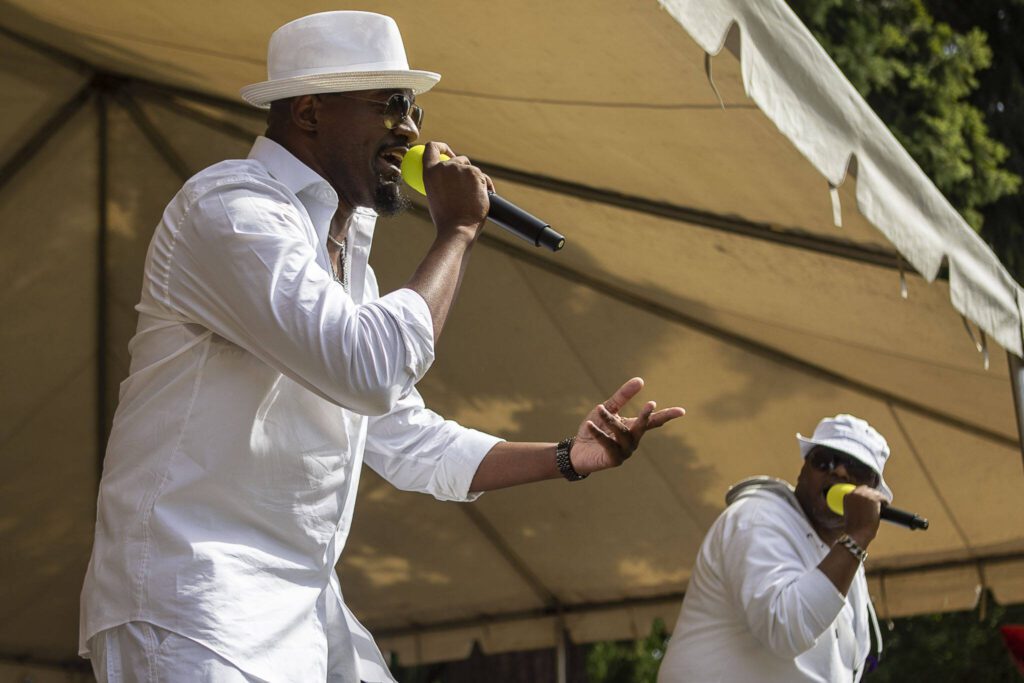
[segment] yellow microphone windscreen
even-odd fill
[[[403,179],[407,184],[421,194],[426,194],[423,179],[423,154],[425,150],[425,145],[415,145],[406,152],[401,165],[401,171]],[[444,154],[440,154],[440,159],[445,162],[451,158]]]
[[[826,495],[826,501],[829,508],[838,515],[844,515],[843,498],[857,487],[852,484],[837,484],[830,488]]]

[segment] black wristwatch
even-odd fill
[[[572,436],[562,440],[556,445],[556,464],[559,471],[568,481],[578,481],[586,478],[588,475],[578,473],[574,468],[571,461],[570,453],[576,437]]]

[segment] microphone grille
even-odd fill
[[[826,501],[829,508],[838,515],[844,515],[843,498],[852,491],[857,487],[851,484],[836,484],[829,489],[826,495]]]
[[[426,195],[425,186],[423,180],[423,156],[425,149],[425,145],[420,144],[412,147],[406,152],[401,165],[401,171],[403,179],[408,185],[421,194]],[[440,156],[441,161],[447,161],[451,158],[443,152]]]
[[[423,163],[422,159],[425,148],[425,145],[415,145],[406,152],[401,165],[401,171],[403,179],[407,184],[421,194],[426,194],[423,179]]]

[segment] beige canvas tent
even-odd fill
[[[548,220],[569,239],[562,253],[541,252],[490,227],[478,249],[435,365],[420,386],[430,405],[452,419],[514,439],[555,440],[571,432],[584,412],[630,376],[644,375],[650,399],[687,406],[689,416],[651,436],[627,467],[572,485],[560,481],[489,494],[470,506],[401,493],[364,472],[353,535],[339,568],[350,604],[403,663],[461,658],[478,642],[486,653],[533,648],[643,635],[657,615],[673,623],[701,537],[719,511],[728,485],[753,473],[793,478],[800,464],[793,436],[829,413],[851,412],[871,420],[888,438],[895,454],[887,473],[900,505],[932,519],[926,534],[886,526],[872,549],[871,586],[882,616],[971,608],[985,586],[1002,602],[1024,601],[1024,508],[1018,503],[1022,469],[1011,371],[1019,373],[1024,295],[871,111],[781,1],[463,2],[357,2],[347,7],[391,13],[402,27],[412,65],[443,73],[441,85],[420,100],[427,111],[424,138],[445,140],[486,167],[504,195]],[[163,206],[187,175],[218,159],[245,155],[263,120],[236,97],[240,86],[264,79],[265,42],[273,28],[301,14],[338,7],[323,2],[183,2],[0,0],[0,207],[2,295],[0,450],[5,474],[0,484],[0,672],[75,666],[78,594],[91,543],[96,485],[105,434],[124,377],[145,248]],[[433,234],[422,207],[401,218],[379,223],[372,261],[386,290],[400,284]]]

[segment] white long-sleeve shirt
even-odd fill
[[[357,209],[348,226],[351,293],[333,280],[325,242],[339,199],[327,182],[275,142],[259,137],[247,159],[221,162],[192,177],[167,207],[148,251],[129,376],[122,385],[100,486],[95,543],[82,594],[80,653],[88,657],[88,640],[98,632],[132,620],[149,622],[200,642],[252,676],[272,681],[325,681],[329,639],[334,661],[339,648],[363,681],[392,681],[372,639],[344,606],[334,568],[349,532],[361,466],[364,461],[398,488],[429,493],[442,500],[469,500],[469,485],[480,461],[499,439],[460,426],[426,410],[414,387],[433,361],[433,329],[428,307],[416,291],[401,289],[380,298],[368,256],[377,214]]]
[[[764,478],[745,482],[705,536],[686,592],[681,612],[659,672],[658,683],[725,683],[810,681],[828,683],[859,681],[870,646],[867,587],[863,567],[859,568],[846,598],[816,566],[831,550],[814,531],[787,483]]]

